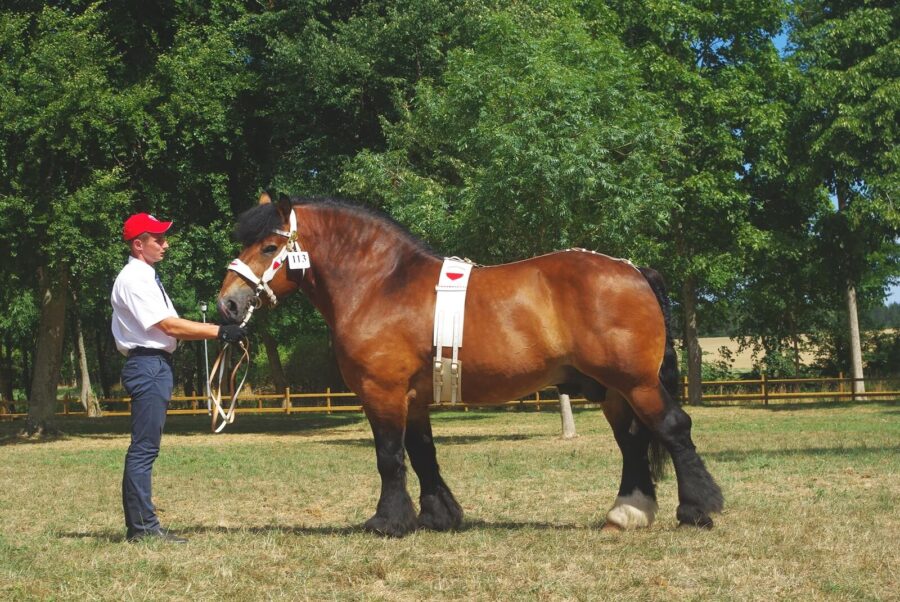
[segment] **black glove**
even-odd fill
[[[246,338],[248,333],[246,328],[240,325],[234,324],[220,326],[217,338],[221,341],[227,343],[237,343]]]

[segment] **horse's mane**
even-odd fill
[[[337,212],[351,214],[359,217],[365,222],[371,222],[397,234],[399,238],[406,240],[423,253],[436,257],[440,256],[429,245],[414,235],[404,226],[382,211],[342,199],[327,197],[290,197],[291,205],[315,205],[333,209]],[[282,228],[283,224],[275,202],[255,206],[239,215],[234,231],[234,238],[245,247],[258,242],[267,236],[274,230]]]

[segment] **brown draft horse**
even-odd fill
[[[635,268],[630,262],[575,248],[505,265],[473,268],[466,300],[465,339],[459,355],[463,370],[463,400],[475,403],[494,403],[515,399],[554,384],[569,395],[580,392],[593,401],[600,401],[623,456],[621,487],[605,524],[611,528],[649,527],[657,509],[650,449],[659,442],[672,457],[677,479],[679,503],[676,515],[680,524],[712,527],[709,514],[723,509],[722,493],[699,457],[690,436],[691,419],[677,403],[677,364],[665,320],[669,302],[658,273]],[[332,331],[338,363],[347,386],[359,396],[373,432],[382,487],[375,515],[364,524],[368,530],[399,537],[419,527],[448,531],[459,528],[464,514],[439,472],[429,414],[432,392],[432,334],[436,285],[443,260],[387,216],[343,201],[282,198],[278,203],[262,203],[241,215],[234,233],[244,247],[239,258],[259,277],[286,244],[290,211],[295,212],[299,245],[309,253],[311,266],[307,271],[280,269],[268,285],[279,298],[301,289],[322,314]],[[253,286],[240,276],[229,271],[220,289],[218,307],[225,320],[239,321],[256,297]],[[405,452],[422,485],[418,518],[406,486]]]

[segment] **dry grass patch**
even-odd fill
[[[436,414],[434,429],[442,471],[467,514],[464,531],[451,534],[419,532],[401,540],[383,539],[360,531],[360,525],[374,510],[379,486],[369,428],[360,416],[240,416],[224,435],[209,435],[205,419],[171,416],[156,469],[155,496],[163,522],[191,538],[188,546],[125,545],[120,508],[120,478],[128,434],[127,419],[65,420],[66,438],[44,444],[14,443],[15,422],[0,425],[0,599],[84,599],[466,600],[479,599],[586,600],[771,600],[775,599],[880,600],[896,598],[900,516],[895,505],[900,493],[898,404],[865,404],[768,408],[692,408],[696,444],[726,494],[726,510],[711,533],[675,527],[676,488],[672,478],[661,483],[659,521],[649,530],[614,535],[597,529],[617,490],[621,458],[600,411],[577,413],[578,440],[559,440],[559,417],[553,413],[477,412]],[[418,486],[411,472],[410,490],[416,500]]]

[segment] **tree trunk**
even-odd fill
[[[104,336],[108,332],[103,329],[96,329],[96,333],[95,341],[97,354],[98,370],[102,396],[107,399],[112,397],[112,384],[108,375],[109,370],[107,360],[108,346],[104,344],[105,339]]]
[[[684,340],[687,353],[688,381],[688,403],[692,405],[700,405],[702,398],[702,351],[699,342],[697,323],[695,291],[696,287],[694,279],[690,277],[685,279],[682,289],[682,301],[684,309]]]
[[[272,381],[276,391],[283,391],[287,388],[288,384],[280,359],[277,346],[277,342],[272,335],[263,329],[259,333],[265,347],[271,375]]]
[[[183,389],[183,394],[190,397],[195,396],[199,390],[196,387],[196,362],[188,361],[189,353],[188,349],[183,349],[180,356],[179,367]],[[192,345],[194,348],[198,345]]]
[[[12,375],[8,365],[8,345],[4,342],[0,341],[0,414],[7,414],[11,412],[10,405],[12,398]]]
[[[25,399],[31,399],[31,391],[32,377],[33,373],[31,364],[32,360],[32,353],[27,349],[21,349],[22,363],[22,377],[21,381],[25,392]]]
[[[846,290],[849,330],[849,339],[851,358],[852,391],[856,394],[865,393],[865,386],[862,380],[863,374],[861,344],[858,317],[857,298],[854,284],[848,277]],[[841,213],[848,209],[849,187],[836,177],[836,193],[838,209]]]
[[[559,393],[560,404],[560,408],[562,423],[562,439],[571,439],[577,437],[570,399],[568,394]]]
[[[38,278],[41,294],[41,311],[39,324],[25,431],[30,436],[42,436],[56,434],[53,419],[57,404],[57,390],[62,362],[68,275],[64,267],[58,268],[56,273],[51,274],[48,268],[43,267],[38,270]]]
[[[73,345],[69,352],[69,371],[71,375],[71,379],[68,383],[68,387],[73,389],[77,387],[78,383],[77,374],[78,374],[77,363],[75,357],[75,350]]]
[[[102,415],[101,409],[97,398],[92,389],[90,376],[88,368],[87,354],[84,342],[81,320],[77,307],[78,302],[77,298],[77,294],[73,291],[72,295],[75,306],[74,317],[75,315],[75,341],[78,355],[79,373],[81,382],[80,393],[80,401],[85,410],[88,417],[98,417]]]
[[[852,383],[852,391],[857,394],[865,393],[865,383],[861,380],[863,377],[863,371],[860,332],[858,318],[857,301],[855,288],[852,283],[848,282],[846,292],[850,334],[851,368],[851,377],[854,379]]]
[[[200,344],[194,346],[194,361],[195,373],[197,376],[197,382],[199,386],[196,388],[197,394],[208,397],[207,388],[208,384],[207,380],[208,352],[206,348],[208,341],[199,341]],[[191,405],[193,409],[199,408],[199,400],[194,400]]]

